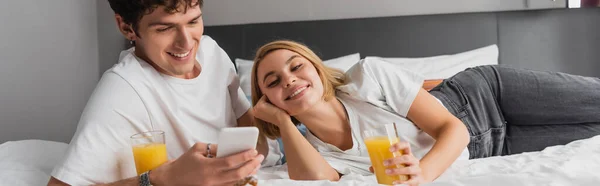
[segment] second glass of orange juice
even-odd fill
[[[165,141],[164,131],[150,131],[136,134],[131,136],[132,148],[136,169],[138,175],[155,168],[165,163],[168,159]]]
[[[396,129],[395,124],[391,123],[392,124],[385,124],[381,126],[363,131],[365,144],[370,157],[371,163],[373,167],[378,183],[381,184],[392,185],[394,181],[401,180],[409,180],[407,175],[394,176],[388,175],[384,172],[388,168],[396,168],[404,165],[398,165],[384,166],[383,162],[388,159],[403,155],[400,151],[391,153],[389,149],[392,145],[399,142],[399,138]]]

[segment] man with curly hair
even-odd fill
[[[114,12],[118,28],[133,47],[121,52],[118,63],[104,73],[83,112],[76,131],[64,158],[53,170],[48,185],[200,185],[204,186],[221,185],[230,185],[256,172],[267,153],[267,144],[259,144],[258,151],[254,149],[227,157],[219,158],[209,158],[216,150],[218,131],[225,127],[249,126],[253,117],[250,104],[239,87],[239,81],[232,63],[226,53],[209,36],[203,36],[202,6],[204,0],[108,0]],[[169,161],[150,171],[137,175],[133,161],[130,135],[151,130],[159,130],[164,131]]]

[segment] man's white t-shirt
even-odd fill
[[[203,36],[196,57],[202,68],[200,75],[192,79],[181,79],[161,74],[146,62],[134,55],[134,48],[122,52],[118,63],[104,73],[81,116],[77,129],[64,158],[54,169],[51,175],[56,178],[71,185],[89,185],[95,183],[106,183],[136,176],[135,166],[132,155],[130,136],[136,133],[154,130],[161,130],[165,132],[166,143],[169,159],[177,158],[197,142],[210,143],[217,143],[218,133],[221,128],[237,126],[237,119],[249,110],[250,104],[239,86],[239,81],[232,62],[226,53],[209,36]]]
[[[307,133],[307,139],[320,153],[329,164],[341,174],[347,174],[351,172],[368,175],[371,164],[364,140],[362,131],[386,124],[395,123],[401,140],[408,142],[415,157],[421,159],[432,147],[436,140],[420,129],[406,118],[410,107],[423,84],[423,77],[392,63],[374,58],[366,58],[359,62],[346,73],[348,83],[337,88],[336,97],[345,106],[352,132],[353,148],[343,151],[335,146],[324,142],[310,132]],[[466,147],[458,159],[465,160],[470,156]]]

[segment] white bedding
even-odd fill
[[[46,185],[50,177],[50,173],[55,165],[60,159],[67,149],[67,144],[58,142],[38,140],[24,140],[20,141],[11,141],[0,144],[0,186],[37,186]]]
[[[554,186],[573,185],[582,186],[591,185],[596,186],[600,185],[600,135],[592,138],[576,141],[563,146],[552,146],[540,152],[523,153],[515,155],[457,162],[449,169],[435,182],[423,185],[430,186],[446,185],[457,186],[478,186],[483,185],[496,186],[519,185],[535,185]],[[49,173],[54,165],[66,150],[67,144],[56,142],[36,140],[6,142],[0,145],[0,185],[18,186],[23,185],[45,185],[49,177]],[[353,174],[344,176],[339,182],[321,181],[293,181],[288,179],[285,166],[264,168],[259,172],[260,186],[294,186],[315,185],[319,186],[340,185],[348,186],[361,185],[377,185],[374,176],[364,176]]]
[[[518,154],[509,156],[495,157],[457,162],[452,166],[439,178],[434,183],[422,184],[425,186],[483,186],[481,185],[492,186],[529,185],[544,186],[564,186],[568,185],[579,186],[596,186],[600,185],[600,135],[592,138],[575,141],[563,146],[557,146],[549,147],[542,151]],[[374,176],[348,175],[343,177],[339,182],[321,181],[302,182],[287,180],[287,174],[283,171],[287,168],[283,166],[262,170],[259,174],[259,178],[263,179],[259,183],[260,186],[269,186],[284,185],[288,186],[315,185],[323,186],[336,185],[352,186],[357,185],[377,185]]]

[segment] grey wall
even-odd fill
[[[566,9],[542,11],[531,11],[498,13],[500,56],[501,60],[508,64],[518,67],[539,70],[568,72],[579,75],[600,77],[600,53],[598,52],[600,48],[600,9],[594,8],[584,8],[580,9]]]
[[[50,1],[30,0],[21,0],[17,1],[3,1],[0,7],[0,56],[0,101],[0,142],[32,138],[68,142],[74,132],[82,110],[98,79],[98,52],[96,10],[96,1],[83,0],[54,0]]]
[[[474,12],[481,12],[534,9],[541,9],[562,7],[566,7],[566,0],[448,0],[378,0],[374,1],[358,0],[247,0],[243,1],[239,0],[205,0],[204,19],[206,26],[241,24],[315,20],[359,18],[390,16],[421,15],[432,14]]]
[[[119,53],[127,47],[127,42],[122,35],[118,30],[114,16],[114,13],[110,7],[107,0],[97,0],[97,12],[98,34],[99,62],[99,76],[112,66],[117,63]]]

